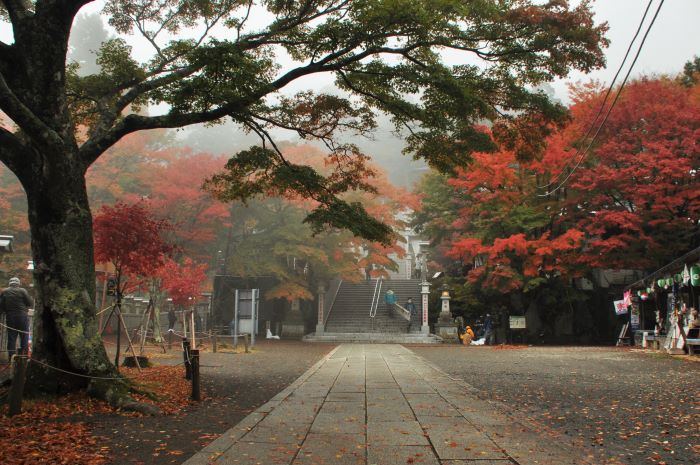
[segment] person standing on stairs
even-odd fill
[[[412,320],[414,316],[416,311],[416,309],[414,302],[413,304],[412,298],[408,298],[405,307],[406,310],[410,312],[410,316]]]
[[[388,316],[393,317],[393,314],[394,306],[397,302],[397,297],[393,290],[390,288],[386,291],[385,298],[385,303],[390,311]]]

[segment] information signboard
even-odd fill
[[[510,316],[509,319],[509,328],[512,329],[526,329],[526,318],[523,316]]]

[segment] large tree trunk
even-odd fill
[[[27,386],[36,390],[60,393],[86,387],[95,395],[118,406],[138,408],[127,395],[128,384],[121,379],[107,357],[97,325],[94,299],[95,293],[92,223],[85,183],[85,172],[91,160],[81,158],[66,95],[66,54],[73,17],[85,2],[41,2],[31,17],[20,3],[12,2],[14,42],[11,52],[3,49],[2,72],[11,92],[5,89],[2,100],[8,114],[22,130],[21,137],[5,137],[12,147],[0,147],[1,160],[17,175],[27,194],[37,300],[35,304],[33,354]]]
[[[118,376],[106,353],[97,324],[94,299],[95,291],[92,228],[92,219],[85,186],[84,170],[73,154],[60,154],[63,156],[45,156],[43,165],[32,174],[32,181],[23,183],[27,193],[29,219],[32,238],[32,250],[35,267],[34,280],[37,292],[34,322],[33,359],[39,362],[32,364],[30,386],[41,391],[62,392],[87,387],[97,396],[118,404],[124,401],[126,386],[123,382],[96,378],[113,378]],[[65,372],[77,373],[86,377],[72,375]]]

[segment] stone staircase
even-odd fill
[[[378,342],[415,343],[438,342],[438,337],[420,334],[420,280],[380,280],[379,301],[374,319],[370,317],[370,309],[377,280],[373,280],[354,283],[342,282],[326,322],[324,334],[310,335],[304,338],[306,340],[344,342]],[[408,298],[411,297],[417,309],[411,322],[408,321],[385,303],[385,294],[388,289],[392,289],[397,297],[397,303],[404,307]]]

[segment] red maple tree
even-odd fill
[[[167,256],[173,251],[173,247],[164,240],[163,234],[172,228],[168,220],[156,219],[142,201],[134,204],[117,203],[113,206],[103,206],[95,216],[93,222],[94,231],[95,259],[97,263],[112,263],[115,272],[117,287],[119,294],[125,292],[127,285],[132,286],[142,279],[154,276],[158,269],[162,267]]]
[[[700,101],[700,86],[688,88],[671,78],[641,79],[628,85],[604,126],[594,146],[581,165],[571,176],[567,198],[563,203],[566,214],[560,219],[586,232],[588,238],[585,252],[580,261],[590,267],[625,268],[652,268],[660,266],[700,244]],[[575,120],[590,120],[600,104],[601,94],[589,91],[580,93],[572,110]]]
[[[186,258],[180,263],[168,258],[158,272],[158,275],[161,279],[161,289],[166,291],[172,300],[173,304],[179,306],[190,305],[194,303],[203,290],[203,285],[207,278],[206,274],[207,264],[197,264],[190,258]]]

